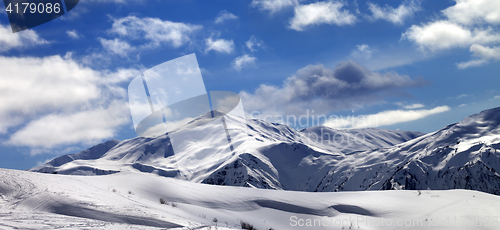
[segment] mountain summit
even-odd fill
[[[185,147],[188,151],[174,153],[168,134],[150,138],[139,137],[121,142],[114,140],[103,143],[81,152],[56,158],[43,165],[29,170],[37,172],[80,175],[101,175],[122,172],[136,172],[149,173],[207,184],[316,192],[404,189],[469,189],[482,191],[494,194],[500,194],[500,129],[500,108],[495,108],[473,115],[433,133],[424,135],[418,132],[396,131],[377,129],[337,130],[322,126],[308,128],[297,131],[287,126],[258,120],[243,121],[238,117],[227,116],[235,122],[239,120],[246,131],[231,130],[242,133],[232,140],[235,149],[226,155],[209,158],[189,166],[190,177],[186,176],[179,168],[177,164],[178,159],[189,158],[209,149],[215,149],[228,139],[208,134],[203,141]],[[209,124],[203,132],[210,133]]]

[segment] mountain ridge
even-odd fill
[[[500,108],[494,108],[468,117],[457,123],[449,125],[435,132],[423,135],[417,132],[395,131],[376,129],[346,130],[337,130],[322,126],[311,127],[297,131],[285,125],[276,124],[255,120],[246,120],[247,135],[240,135],[232,141],[237,144],[235,150],[221,161],[215,161],[211,164],[192,165],[193,177],[186,177],[176,166],[176,157],[197,153],[173,153],[168,135],[163,135],[153,138],[136,138],[119,142],[97,159],[77,159],[58,166],[48,164],[29,170],[38,172],[89,175],[100,175],[125,171],[146,172],[200,183],[273,189],[318,192],[343,191],[417,189],[469,189],[482,191],[494,194],[500,194],[500,151],[500,116]],[[330,137],[340,133],[348,140],[357,134],[363,134],[363,141],[345,144],[331,139],[327,142],[312,137],[329,132]],[[237,121],[238,118],[228,117]]]

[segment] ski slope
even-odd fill
[[[318,193],[208,185],[159,176],[154,174],[122,172],[109,175],[97,176],[57,175],[4,169],[0,169],[0,229],[145,229],[215,229],[214,217],[216,218],[218,229],[241,229],[240,220],[250,224],[257,229],[447,229],[500,229],[500,197],[480,192],[463,190],[435,191],[374,191]],[[164,200],[167,204],[160,204],[160,199]]]

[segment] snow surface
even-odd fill
[[[0,229],[166,229],[216,229],[241,229],[241,220],[259,229],[500,229],[500,195],[500,191],[500,107],[476,114],[431,134],[373,129],[351,130],[335,130],[324,127],[314,127],[298,131],[287,126],[254,120],[239,123],[230,129],[234,150],[230,154],[211,159],[203,154],[190,167],[188,176],[178,162],[228,144],[224,136],[210,135],[214,127],[202,120],[196,120],[207,125],[199,128],[208,135],[201,143],[187,143],[184,151],[173,153],[168,134],[146,139],[141,137],[123,141],[111,140],[79,153],[60,157],[30,171],[0,169]],[[340,133],[355,142],[350,143],[334,142]],[[329,142],[316,138],[326,133],[335,138]],[[355,141],[361,134],[364,141]],[[227,117],[235,122],[238,117]],[[364,190],[393,190],[389,191],[368,191]]]
[[[41,166],[31,169],[31,171],[74,175],[105,175],[123,171],[152,173],[163,176],[210,184],[241,186],[302,191],[314,191],[321,180],[336,163],[353,151],[364,151],[376,148],[389,147],[410,140],[423,134],[418,132],[396,131],[377,129],[337,130],[322,126],[305,129],[298,131],[284,125],[255,120],[243,120],[239,117],[225,116],[234,124],[230,130],[234,151],[219,151],[229,145],[226,136],[216,132],[220,127],[205,120],[213,118],[201,117],[189,124],[197,129],[194,135],[204,134],[197,142],[188,142],[174,154],[169,135],[162,135],[152,138],[139,137],[118,143],[114,140],[106,142],[79,153],[56,158]],[[202,122],[203,126],[195,125]]]
[[[55,175],[5,169],[0,169],[0,229],[189,229],[215,229],[214,217],[218,220],[216,229],[241,229],[240,220],[253,225],[257,229],[451,229],[500,229],[500,197],[481,192],[464,190],[436,191],[377,191],[318,193],[207,185],[144,173],[123,172],[100,176]],[[160,204],[160,199],[164,200],[167,204]]]
[[[225,135],[217,135],[213,132],[217,127],[200,117],[195,121],[208,125],[198,126],[197,134],[207,134],[197,138],[201,141],[186,143],[183,147],[184,151],[173,152],[168,134],[152,138],[144,138],[140,137],[118,143],[114,140],[101,144],[83,152],[58,158],[32,170],[38,172],[78,175],[105,175],[120,172],[142,172],[207,184],[237,186],[283,190],[318,192],[345,191],[419,189],[423,190],[458,189],[469,189],[500,195],[500,111],[500,107],[481,112],[433,133],[422,135],[421,133],[375,129],[337,130],[321,126],[313,127],[297,131],[287,126],[256,120],[245,121],[238,117],[226,116],[232,123],[241,125],[230,129],[234,151],[220,152],[221,148],[227,148],[228,143]],[[206,153],[213,152],[216,156]]]

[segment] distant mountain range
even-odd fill
[[[246,127],[246,134],[242,131],[231,140],[235,147],[229,154],[214,160],[196,161],[189,169],[191,176],[187,177],[176,164],[177,159],[194,155],[206,149],[217,148],[224,140],[207,135],[207,140],[199,143],[193,143],[189,151],[173,153],[169,135],[161,135],[154,138],[139,137],[123,141],[113,140],[102,143],[82,152],[58,157],[41,166],[28,170],[35,172],[80,175],[102,175],[116,173],[123,171],[149,173],[201,183],[219,185],[317,192],[376,190],[413,190],[470,189],[500,195],[500,108],[494,108],[466,118],[461,121],[429,134],[416,132],[369,129],[338,130],[322,126],[311,127],[297,131],[287,126],[258,120],[243,120],[239,117],[225,116],[231,121]],[[205,132],[210,133],[211,126],[207,125]]]

